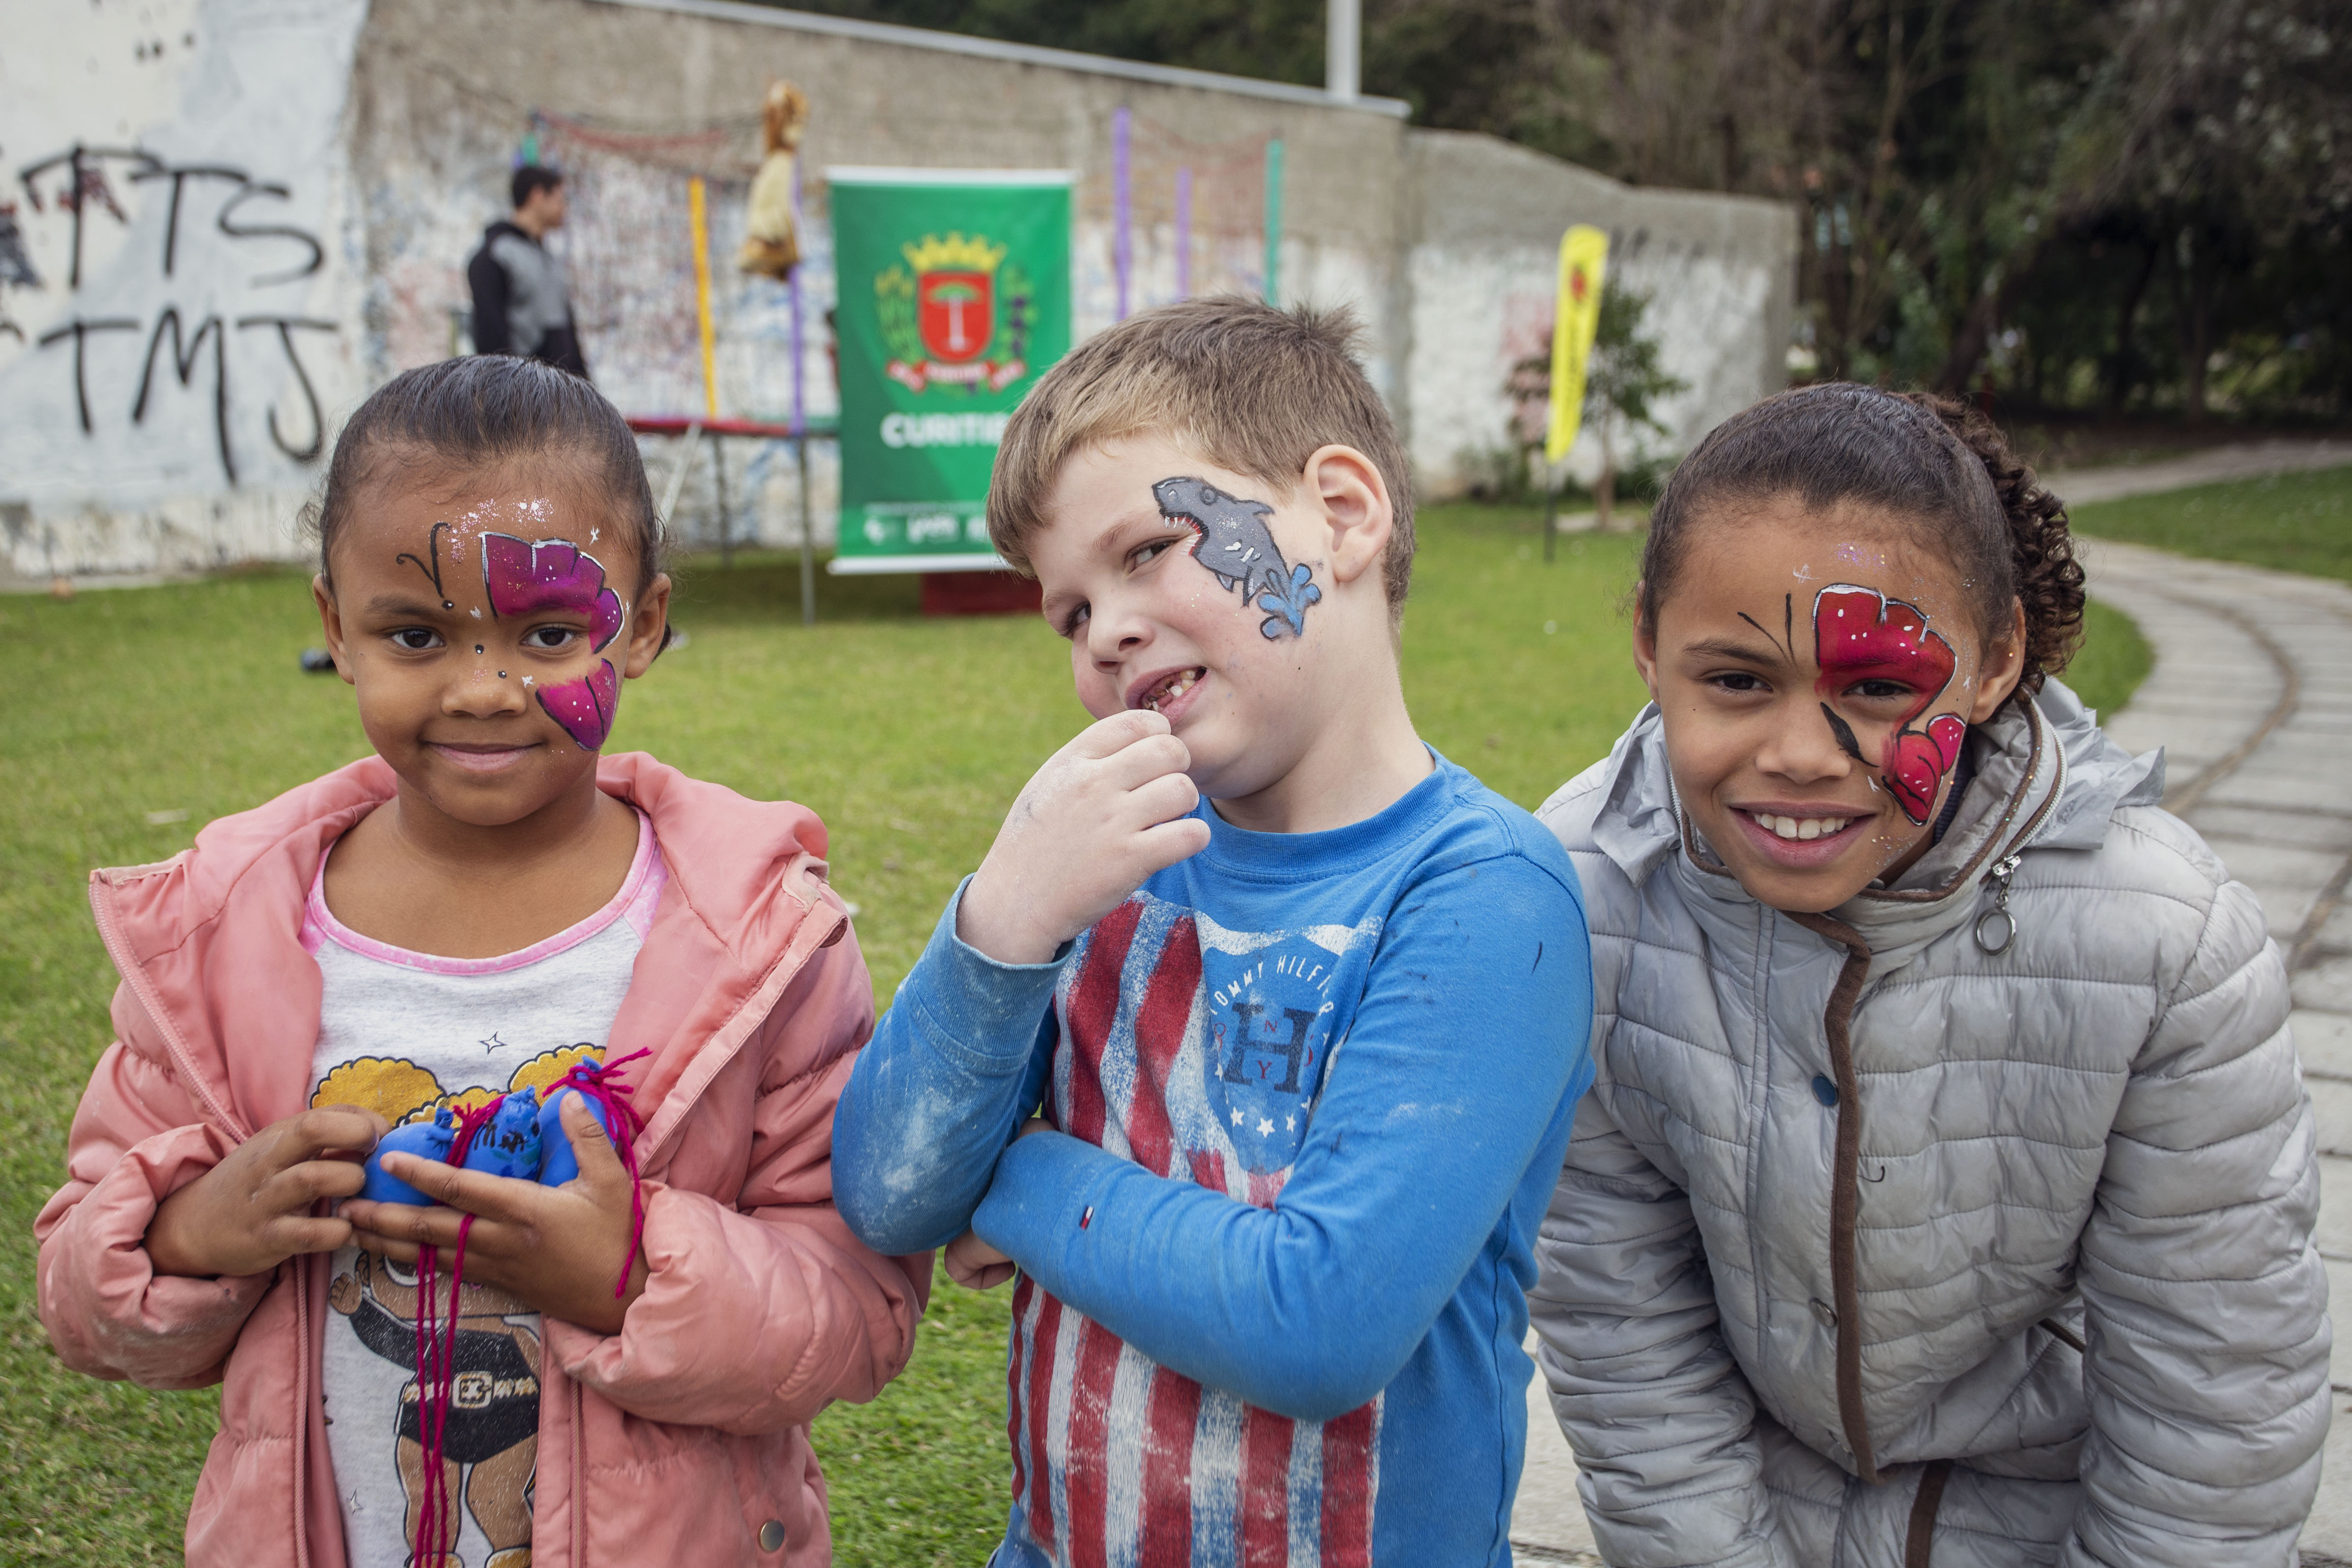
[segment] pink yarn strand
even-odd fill
[[[446,1427],[454,1397],[455,1361],[466,1246],[474,1217],[468,1213],[462,1220],[451,1266],[445,1327],[438,1295],[438,1249],[422,1245],[417,1262],[419,1300],[415,1333],[419,1438],[424,1471],[413,1560],[420,1568],[445,1561],[441,1542],[454,1514],[444,1475]],[[572,1087],[600,1108],[602,1124],[614,1132],[614,1141],[632,1182],[632,1227],[630,1243],[613,1294],[624,1297],[642,1240],[645,1221],[641,1175],[634,1145],[644,1124],[631,1100],[635,1086],[617,1080],[619,1069],[651,1051],[642,1048],[606,1064],[584,1058],[542,1092],[542,1103],[562,1088]],[[457,1112],[457,1127],[444,1161],[461,1167],[479,1130],[494,1120],[506,1096],[499,1095],[480,1105]]]
[[[419,1249],[417,1345],[418,1423],[423,1474],[413,1561],[416,1565],[439,1564],[446,1556],[441,1546],[454,1515],[445,1477],[446,1426],[454,1399],[455,1344],[458,1333],[465,1247],[474,1216],[462,1219],[451,1269],[445,1327],[439,1297],[437,1249],[426,1244]],[[481,1105],[457,1111],[457,1128],[444,1162],[460,1167],[478,1131],[494,1120],[506,1096],[499,1095]]]
[[[642,1180],[634,1145],[643,1130],[643,1122],[631,1099],[636,1086],[616,1081],[620,1071],[629,1062],[651,1054],[649,1049],[642,1048],[604,1064],[587,1059],[578,1061],[546,1092],[551,1096],[561,1088],[571,1087],[603,1109],[602,1124],[614,1129],[618,1149],[632,1182],[632,1227],[630,1242],[613,1293],[616,1300],[624,1296],[641,1244],[645,1220],[642,1198]]]

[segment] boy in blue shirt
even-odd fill
[[[1407,468],[1392,424],[1355,360],[1347,316],[1213,298],[1140,314],[1094,339],[1039,381],[1003,434],[988,507],[997,549],[1038,579],[1093,724],[1036,772],[861,1055],[835,1122],[835,1197],[860,1239],[889,1254],[947,1246],[950,1274],[986,1286],[1018,1271],[1009,1372],[1013,1506],[995,1565],[1508,1563],[1507,1525],[1524,1449],[1531,1244],[1562,1161],[1573,1103],[1589,1084],[1590,954],[1576,875],[1550,833],[1416,737],[1398,678],[1398,630],[1413,554]]]

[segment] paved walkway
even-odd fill
[[[2260,900],[2292,970],[2296,1009],[2292,1020],[2315,1109],[2324,1159],[2320,1244],[2339,1312],[2352,1312],[2352,586],[2129,547],[2083,540],[2092,595],[2132,616],[2153,647],[2156,666],[2126,709],[2107,718],[2109,732],[2131,750],[2168,747],[2168,807],[2194,825]],[[1512,1537],[1525,1561],[1598,1564],[1575,1490],[1574,1463],[1541,1395],[1539,1377],[1531,1392],[1528,1467],[1513,1520]],[[2352,463],[2347,444],[2300,443],[2221,449],[2164,465],[2052,477],[2053,486],[2074,500],[2105,499],[2263,473]],[[2352,1568],[2352,1420],[2332,1431],[2320,1499],[2303,1538],[2305,1568]],[[2339,1332],[2333,1376],[2337,1413],[2352,1415],[2352,1332]]]

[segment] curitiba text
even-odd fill
[[[881,420],[880,436],[886,445],[894,448],[936,446],[993,446],[999,444],[1010,414],[995,413],[929,413],[916,414],[892,413]]]

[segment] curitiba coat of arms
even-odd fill
[[[1017,265],[1004,265],[1006,246],[991,244],[984,236],[949,233],[901,246],[907,266],[894,265],[877,275],[875,283],[881,331],[889,358],[885,373],[919,394],[932,385],[965,385],[975,391],[1001,392],[1026,373],[1025,355],[1035,312],[1032,282]]]

